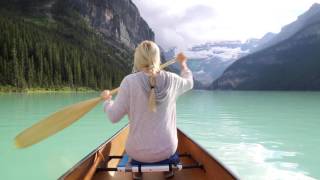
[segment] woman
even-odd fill
[[[160,52],[158,47],[153,41],[144,41],[135,49],[134,60],[134,73],[125,77],[121,83],[119,91],[114,101],[111,100],[110,90],[106,90],[101,93],[101,97],[105,98],[104,109],[107,114],[109,119],[114,123],[118,122],[123,116],[128,115],[129,123],[129,133],[125,148],[128,155],[133,159],[132,164],[160,162],[166,162],[177,163],[179,159],[176,153],[178,143],[176,123],[176,99],[185,92],[193,88],[193,79],[191,71],[188,68],[186,63],[187,59],[182,53],[178,54],[176,58],[180,65],[181,69],[181,77],[173,73],[160,70]],[[166,176],[173,176],[172,172]],[[133,175],[138,176],[138,174]]]

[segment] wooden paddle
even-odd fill
[[[15,137],[15,141],[16,147],[20,148],[24,148],[34,144],[62,130],[70,125],[80,118],[88,112],[98,104],[102,99],[101,97],[97,97],[92,99],[77,103],[66,107],[61,110],[54,113],[53,114],[37,123],[21,132],[20,134]],[[176,59],[173,59],[161,65],[161,69],[162,69],[176,62]],[[110,92],[112,95],[117,93],[119,88],[115,88]]]

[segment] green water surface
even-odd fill
[[[177,103],[177,112],[178,126],[216,157],[242,179],[320,179],[320,170],[318,166],[320,162],[320,122],[320,92],[260,92],[250,91],[246,92],[228,91],[193,91],[181,96]],[[126,118],[117,124],[111,124],[106,118],[100,105],[70,127],[42,142],[26,149],[16,149],[13,144],[13,138],[24,129],[46,116],[67,105],[98,96],[98,93],[52,93],[48,94],[0,94],[0,179],[7,179],[11,180],[26,179],[40,180],[47,179],[56,179],[95,148],[116,132],[128,122]]]

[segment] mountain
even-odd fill
[[[74,6],[73,8],[78,10],[81,16],[85,18],[92,27],[100,32],[104,35],[109,39],[113,39],[120,42],[124,44],[132,49],[136,47],[137,44],[144,40],[154,40],[154,32],[150,29],[148,25],[140,16],[139,11],[136,7],[131,0],[68,0],[60,1],[62,7],[69,6]]]
[[[265,43],[263,42],[267,40],[263,38],[265,37],[261,38],[263,39],[253,38],[246,40],[243,44],[242,42],[241,49],[244,51],[248,51],[248,53],[252,53],[253,49],[254,49],[259,46],[261,45],[259,44]]]
[[[200,89],[205,89],[216,79],[221,75],[226,68],[239,58],[243,56],[248,54],[253,47],[255,47],[258,42],[258,39],[251,39],[243,43],[240,41],[220,41],[210,42],[194,46],[185,51],[185,53],[189,60],[188,64],[190,68],[193,72],[195,82],[195,88]],[[171,59],[174,55],[178,53],[176,48],[172,48],[165,51],[165,55],[166,59]],[[172,65],[176,72],[180,67],[176,64]]]
[[[298,17],[297,20],[287,25],[282,28],[279,34],[268,33],[262,38],[264,42],[260,42],[258,47],[252,51],[255,51],[262,50],[262,49],[270,47],[289,38],[300,31],[306,27],[318,22],[319,21],[320,9],[320,4],[316,3],[312,5],[310,9],[303,14]]]
[[[131,0],[3,0],[0,5],[10,7],[16,11],[22,11],[23,13],[35,18],[43,17],[45,15],[49,19],[60,21],[66,21],[66,23],[73,23],[69,20],[79,21],[81,19],[89,26],[105,36],[107,41],[112,39],[123,44],[132,49],[140,42],[147,39],[154,40],[154,32],[149,27],[147,23],[141,17],[139,11]]]
[[[1,0],[0,6],[0,86],[10,86],[22,89],[39,87],[46,88],[57,88],[65,86],[74,87],[88,87],[96,89],[109,88],[117,86],[125,75],[131,72],[132,57],[133,51],[137,44],[144,40],[154,40],[154,34],[146,22],[142,19],[138,10],[131,0]]]
[[[221,77],[214,82],[210,87],[212,89],[224,89],[247,90],[320,90],[320,50],[320,4],[314,4],[307,12],[302,15],[294,22],[284,27],[280,33],[273,38],[283,39],[281,40],[272,40],[275,44],[269,47],[243,57],[238,60],[226,69]]]
[[[268,44],[272,44],[272,41],[277,34],[275,33],[269,32],[265,34],[262,38],[258,40],[258,42],[255,46],[251,48],[251,52],[255,52],[268,46]]]

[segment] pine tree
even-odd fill
[[[31,58],[28,58],[28,65],[29,63],[28,68],[29,66],[28,73],[28,86],[29,88],[33,86],[34,82],[35,71],[34,66],[34,59],[32,55]]]

